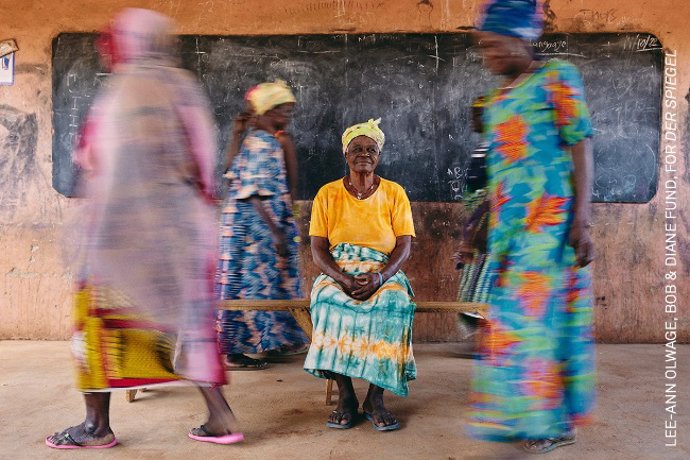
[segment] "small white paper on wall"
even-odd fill
[[[0,85],[12,85],[14,82],[14,59],[15,53],[11,53],[4,56],[0,57]]]

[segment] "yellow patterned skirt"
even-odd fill
[[[177,381],[182,378],[175,374],[173,366],[176,338],[174,333],[147,319],[135,308],[127,298],[104,286],[85,283],[79,286],[75,293],[73,312],[75,327],[72,339],[72,353],[76,367],[77,388],[83,392],[106,391],[114,389],[130,389]]]

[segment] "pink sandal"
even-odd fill
[[[240,432],[236,433],[230,433],[222,435],[211,435],[206,429],[204,425],[199,426],[188,433],[188,437],[196,441],[213,443],[216,444],[228,445],[243,441],[245,439],[243,433]],[[194,434],[195,431],[200,434]]]

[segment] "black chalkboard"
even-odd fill
[[[469,104],[494,84],[494,78],[481,69],[481,59],[467,34],[439,34],[267,36],[180,36],[183,66],[197,74],[210,96],[219,128],[219,169],[227,142],[232,118],[241,108],[244,91],[259,82],[281,77],[292,86],[299,102],[291,129],[297,141],[300,170],[300,198],[311,199],[322,184],[342,176],[345,171],[339,138],[345,126],[380,116],[387,139],[378,173],[403,185],[413,201],[457,202],[462,194],[468,158],[476,142],[469,125]],[[594,200],[600,202],[648,202],[656,192],[660,125],[663,52],[658,39],[648,34],[624,33],[620,34],[552,34],[533,44],[543,57],[561,57],[575,63],[582,72],[595,128],[595,169]],[[72,195],[74,178],[71,153],[81,121],[103,77],[93,45],[95,34],[62,33],[53,40],[53,185],[61,194]]]

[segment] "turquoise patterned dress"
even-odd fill
[[[292,214],[284,163],[284,153],[278,140],[266,131],[254,130],[248,134],[238,155],[234,160],[231,173],[233,178],[227,198],[222,207],[220,230],[220,255],[216,275],[216,294],[220,300],[241,299],[283,299],[302,298],[298,253],[298,231]],[[219,313],[219,336],[222,352],[228,354],[255,353],[302,346],[308,343],[308,339],[291,314],[284,311],[221,311]],[[276,252],[270,228],[247,199],[255,195],[259,195],[274,221],[279,223],[287,237],[289,254],[287,258],[280,257]]]
[[[469,432],[479,438],[505,441],[557,437],[589,417],[594,403],[594,372],[591,281],[589,268],[577,269],[574,249],[568,243],[569,226],[573,217],[574,191],[572,183],[573,163],[568,146],[574,145],[593,134],[581,79],[575,66],[560,60],[550,60],[520,85],[505,93],[494,92],[485,109],[484,120],[489,138],[488,171],[491,206],[488,249],[493,280],[489,300],[489,328],[483,339],[481,360],[477,363],[473,382]]]

